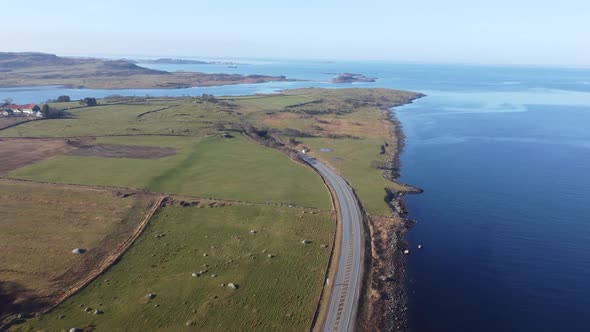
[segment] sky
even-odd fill
[[[261,58],[316,59],[329,60],[370,60],[406,62],[549,65],[553,66],[590,67],[590,1],[586,0],[402,0],[314,0],[285,1],[281,0],[191,0],[86,0],[21,0],[17,1],[1,0],[0,10],[4,15],[4,23],[0,31],[1,51],[38,51],[64,55],[123,57],[127,56],[146,57]]]

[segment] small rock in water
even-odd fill
[[[410,253],[410,251],[406,249],[406,251],[405,249],[403,253],[406,255],[409,255]]]
[[[420,243],[418,246],[418,249],[422,249],[423,247]]]

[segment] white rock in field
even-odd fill
[[[311,243],[311,241],[306,239],[305,239],[301,242],[306,245]]]
[[[72,250],[72,253],[75,254],[82,254],[86,252],[86,250],[81,248],[76,248]]]
[[[79,328],[70,328],[69,332],[83,332],[83,330]]]
[[[232,283],[228,283],[227,287],[231,289],[236,290],[239,288],[239,285]]]

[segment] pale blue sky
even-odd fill
[[[41,51],[67,55],[138,56],[164,56],[298,58],[470,63],[590,66],[590,0],[483,0],[371,0],[359,1],[335,0],[297,1],[263,0],[236,1],[224,0],[207,1],[169,0],[103,0],[99,1],[63,0],[6,0],[0,6],[4,17],[0,35],[2,51]]]

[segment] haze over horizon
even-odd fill
[[[152,0],[117,2],[113,0],[95,1],[80,6],[78,1],[60,0],[50,2],[32,0],[2,4],[3,12],[26,17],[29,24],[8,24],[0,30],[0,38],[6,42],[1,51],[38,51],[63,55],[173,57],[274,58],[344,60],[368,60],[481,64],[512,64],[578,67],[590,67],[590,45],[581,40],[590,30],[587,15],[590,11],[590,1],[566,0],[560,2],[524,0],[517,2],[505,0],[478,2],[463,0],[444,1],[422,0],[408,2],[379,0],[361,2],[328,0],[318,4],[308,0],[300,1],[296,4],[286,4],[275,1],[258,0],[245,3],[233,0],[221,0],[214,3],[199,4],[185,0],[169,0],[167,8],[161,8],[162,2]]]

